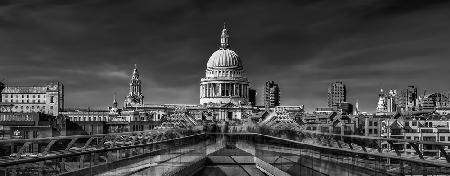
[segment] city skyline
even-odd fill
[[[240,2],[229,3],[220,1],[200,4],[181,2],[177,4],[161,4],[142,1],[123,2],[115,1],[82,1],[67,3],[52,1],[6,2],[0,8],[0,58],[2,62],[0,76],[6,83],[18,81],[26,84],[56,80],[64,82],[66,92],[66,107],[105,107],[111,105],[113,94],[117,93],[118,102],[122,102],[128,92],[128,85],[134,64],[137,64],[142,80],[145,103],[171,103],[198,104],[198,87],[200,78],[204,76],[206,63],[212,52],[219,47],[219,39],[222,22],[226,20],[231,36],[231,45],[241,58],[249,80],[258,92],[258,104],[262,105],[264,81],[273,80],[279,84],[282,94],[281,105],[305,105],[308,111],[327,104],[327,86],[333,81],[343,81],[348,90],[348,101],[354,103],[358,98],[361,111],[375,112],[379,89],[403,89],[410,85],[418,86],[421,94],[425,88],[430,92],[450,90],[450,84],[440,80],[440,75],[449,74],[447,58],[450,54],[446,49],[450,43],[450,25],[445,23],[449,18],[448,3],[422,3],[418,1],[396,1],[390,2],[374,1],[354,2],[350,1],[338,3],[329,1],[296,3]]]

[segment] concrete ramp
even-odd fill
[[[266,118],[261,121],[258,125],[262,126],[263,125],[264,125],[273,120],[276,115],[276,113],[275,112],[271,112]]]

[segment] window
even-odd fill
[[[35,95],[33,95],[33,98],[35,98]]]
[[[374,122],[374,126],[377,126],[379,124],[376,122]]]
[[[40,95],[37,95],[38,98],[40,98]]]
[[[445,141],[445,137],[443,136],[441,136],[440,139],[440,141]]]
[[[410,140],[412,138],[409,136],[407,136],[406,139]]]
[[[22,95],[22,98],[24,98],[24,95]]]
[[[378,134],[378,133],[377,129],[374,129],[374,134]]]
[[[417,126],[417,122],[415,120],[413,123],[412,121],[412,126]]]
[[[372,126],[372,121],[369,121],[369,126]]]
[[[369,134],[372,134],[373,132],[373,130],[371,129],[369,129]]]
[[[51,96],[50,99],[50,103],[54,103],[54,96]]]
[[[447,141],[450,141],[450,136],[448,136],[447,139]]]
[[[421,129],[421,132],[424,133],[433,133],[433,129]]]
[[[29,98],[29,95],[27,95],[27,98]]]
[[[53,109],[53,106],[50,106],[50,109]]]
[[[38,103],[40,103],[40,100],[38,98]]]
[[[423,137],[423,141],[436,141],[436,137],[430,137],[426,136],[428,137]]]

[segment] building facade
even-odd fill
[[[396,99],[397,107],[397,112],[402,112],[415,111],[419,110],[418,105],[418,100],[417,87],[410,85],[407,89],[401,90]]]
[[[264,94],[264,105],[266,109],[273,108],[276,106],[280,106],[280,92],[279,85],[274,82],[275,81],[268,81],[265,83]]]
[[[347,97],[346,86],[342,83],[344,82],[333,82],[335,83],[331,83],[328,89],[328,107],[335,107],[339,106],[340,103],[346,102],[346,95]]]
[[[386,114],[394,112],[397,112],[397,105],[396,101],[397,97],[397,91],[395,90],[389,90],[388,94],[387,92],[386,94],[383,89],[381,89],[379,95],[376,111],[377,114]]]
[[[382,121],[381,132],[381,137],[391,138],[411,140],[426,141],[438,142],[445,143],[450,143],[450,120],[446,119],[442,120],[441,117],[437,117],[437,119],[432,117],[426,118],[420,118],[418,119],[414,118],[404,119],[406,118],[391,119],[387,119]],[[415,149],[410,144],[406,142],[402,142],[390,144],[386,142],[387,143],[382,143],[382,149],[393,150],[394,146],[402,153],[411,154],[415,153]],[[417,147],[422,151],[424,156],[444,157],[439,148],[435,146],[431,145],[425,145],[421,144]],[[448,153],[450,149],[444,147],[444,150]]]
[[[249,83],[244,74],[243,66],[240,58],[234,51],[230,49],[229,36],[228,31],[224,25],[221,36],[220,48],[212,54],[207,63],[207,67],[205,73],[205,77],[200,80],[200,104],[204,105],[207,104],[223,104],[232,103],[236,105],[245,105],[249,103]]]
[[[47,114],[56,116],[60,112],[64,110],[64,87],[62,83],[58,82],[54,82],[40,86],[4,86],[4,88],[1,92],[1,106],[0,108],[1,112],[39,112]]]

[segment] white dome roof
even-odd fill
[[[226,48],[227,49],[221,48],[220,49],[214,52],[209,59],[207,65],[208,68],[242,68],[242,63],[239,57],[233,50]]]

